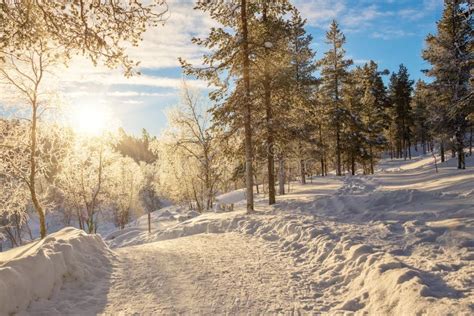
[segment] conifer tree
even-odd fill
[[[222,26],[212,28],[207,38],[193,38],[193,43],[210,49],[209,53],[203,56],[204,68],[197,68],[181,59],[180,60],[185,72],[207,80],[218,88],[210,94],[211,100],[219,102],[214,112],[214,120],[224,125],[232,124],[234,129],[243,126],[244,132],[245,164],[247,211],[252,212],[254,208],[253,197],[253,183],[254,179],[253,170],[252,113],[251,94],[250,62],[251,49],[249,33],[249,21],[255,17],[256,5],[245,0],[227,2],[219,1],[201,1],[197,3],[196,9],[206,12]],[[236,85],[235,91],[231,91],[231,80]]]
[[[472,53],[473,49],[472,34],[472,7],[469,0],[445,0],[443,15],[437,26],[437,34],[428,36],[426,40],[426,48],[423,52],[423,58],[433,66],[426,71],[427,75],[433,77],[435,80],[432,86],[437,92],[438,102],[448,109],[448,115],[450,134],[456,138],[456,149],[458,156],[458,169],[465,169],[464,139],[468,123],[467,117],[473,110],[473,93],[469,80],[472,67]]]
[[[405,159],[410,158],[411,160],[411,152],[410,148],[411,144],[411,127],[413,124],[413,120],[411,104],[411,97],[414,82],[409,79],[408,69],[403,65],[400,65],[398,73],[393,73],[390,79],[389,93],[392,110],[392,122],[395,135],[396,158],[404,157]]]
[[[342,165],[341,156],[342,154],[341,139],[342,122],[341,121],[343,114],[343,104],[341,94],[342,87],[347,80],[348,76],[348,68],[353,62],[349,59],[345,59],[345,51],[343,47],[345,43],[345,37],[339,28],[337,23],[334,19],[330,25],[330,29],[326,35],[326,42],[330,47],[318,64],[321,68],[322,84],[321,88],[330,113],[331,119],[334,122],[333,127],[336,163],[336,175],[342,175]]]
[[[362,84],[364,91],[362,102],[362,109],[361,118],[365,127],[365,136],[364,138],[367,149],[367,156],[369,161],[370,173],[374,174],[374,166],[376,157],[378,157],[381,151],[385,146],[387,141],[383,134],[384,130],[388,127],[387,123],[389,119],[386,110],[388,103],[385,87],[381,76],[388,73],[388,71],[378,71],[378,65],[373,61],[371,61],[363,66],[363,73]]]
[[[418,80],[416,84],[413,98],[413,102],[414,126],[414,134],[416,143],[419,142],[422,148],[422,153],[425,154],[427,153],[427,144],[431,136],[431,126],[429,118],[430,114],[428,108],[432,100],[432,93],[430,92],[429,85],[422,80]]]
[[[267,179],[269,199],[268,200],[270,205],[276,203],[275,178],[275,156],[278,150],[276,145],[277,135],[276,126],[279,112],[285,111],[281,108],[282,103],[276,100],[277,95],[273,92],[283,87],[286,83],[283,78],[287,72],[285,65],[288,61],[286,50],[289,28],[283,16],[288,13],[290,9],[296,10],[286,1],[279,1],[275,2],[267,1],[263,1],[259,9],[262,13],[260,18],[257,18],[252,28],[255,35],[252,36],[256,45],[254,45],[255,56],[256,56],[252,69],[258,85],[257,89],[261,88],[262,93],[257,93],[257,97],[261,94],[264,113],[265,130],[263,134],[265,135],[265,154],[267,161]]]
[[[290,86],[289,84],[291,102],[290,117],[290,134],[299,140],[297,146],[298,150],[300,175],[302,185],[306,183],[305,157],[305,153],[311,140],[314,129],[313,118],[312,114],[313,100],[312,101],[314,87],[317,82],[313,72],[316,70],[316,64],[314,60],[315,53],[310,46],[313,38],[304,28],[306,21],[303,19],[298,11],[294,8],[290,22],[290,36],[289,43],[290,65],[289,74]]]

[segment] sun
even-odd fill
[[[90,136],[99,136],[112,129],[113,116],[110,109],[103,104],[99,103],[83,103],[85,104],[76,105],[72,111],[71,120],[71,125],[76,132],[83,135]]]

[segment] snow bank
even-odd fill
[[[32,300],[47,299],[59,290],[64,280],[72,279],[78,282],[93,282],[97,277],[105,274],[110,268],[114,255],[98,235],[89,235],[82,231],[72,227],[68,227],[50,235],[44,239],[0,254],[0,314],[11,314],[26,309]]]

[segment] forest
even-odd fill
[[[96,232],[100,217],[122,228],[136,215],[157,209],[162,199],[183,204],[199,212],[212,210],[216,194],[246,186],[247,209],[253,212],[253,192],[268,194],[268,204],[275,204],[278,195],[285,195],[285,183],[296,180],[304,184],[309,176],[325,176],[334,171],[337,176],[348,174],[373,174],[379,159],[385,154],[395,159],[411,159],[414,150],[425,154],[440,149],[440,163],[449,155],[457,158],[457,168],[465,169],[465,155],[472,155],[473,104],[472,99],[472,8],[464,1],[447,1],[436,34],[427,34],[425,48],[420,52],[429,67],[424,71],[431,80],[414,82],[403,63],[398,69],[381,69],[374,60],[358,66],[345,55],[346,38],[335,19],[326,32],[327,51],[317,52],[312,49],[314,39],[305,30],[305,19],[289,1],[242,2],[240,12],[234,2],[198,2],[195,9],[206,12],[222,26],[211,29],[207,37],[193,39],[191,44],[207,48],[200,67],[180,58],[184,74],[206,80],[211,88],[210,95],[190,87],[183,80],[180,104],[168,112],[169,128],[161,135],[151,137],[145,129],[140,137],[127,135],[125,131],[103,130],[98,134],[83,133],[62,122],[56,93],[48,88],[48,77],[80,51],[90,59],[123,68],[125,75],[133,75],[135,65],[125,54],[121,41],[137,42],[146,24],[151,25],[164,21],[165,11],[155,11],[137,4],[124,9],[123,16],[110,16],[106,10],[93,6],[84,13],[79,12],[76,5],[70,5],[70,13],[64,17],[57,16],[64,9],[55,5],[34,6],[26,13],[22,5],[2,4],[2,48],[0,76],[7,96],[1,121],[1,235],[14,246],[34,237],[28,224],[30,218],[38,218],[41,237],[47,236],[46,216],[59,216],[64,225],[74,225],[89,232]],[[81,14],[99,15],[100,19],[88,35],[73,37],[83,31],[79,25],[60,32],[54,24],[64,18],[80,24]],[[29,15],[35,16],[28,31],[18,24]],[[112,22],[117,34],[100,36]],[[128,29],[127,22],[138,26]]]

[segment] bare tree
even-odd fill
[[[212,208],[219,174],[216,164],[216,153],[215,139],[211,131],[209,116],[207,110],[203,105],[197,92],[192,92],[184,82],[183,86],[182,101],[179,107],[169,112],[169,118],[171,127],[166,134],[167,138],[166,143],[170,148],[169,155],[182,155],[179,159],[183,165],[182,167],[195,170],[189,170],[192,178],[190,182],[191,186],[188,190],[187,195],[193,197],[199,211],[208,210]]]

